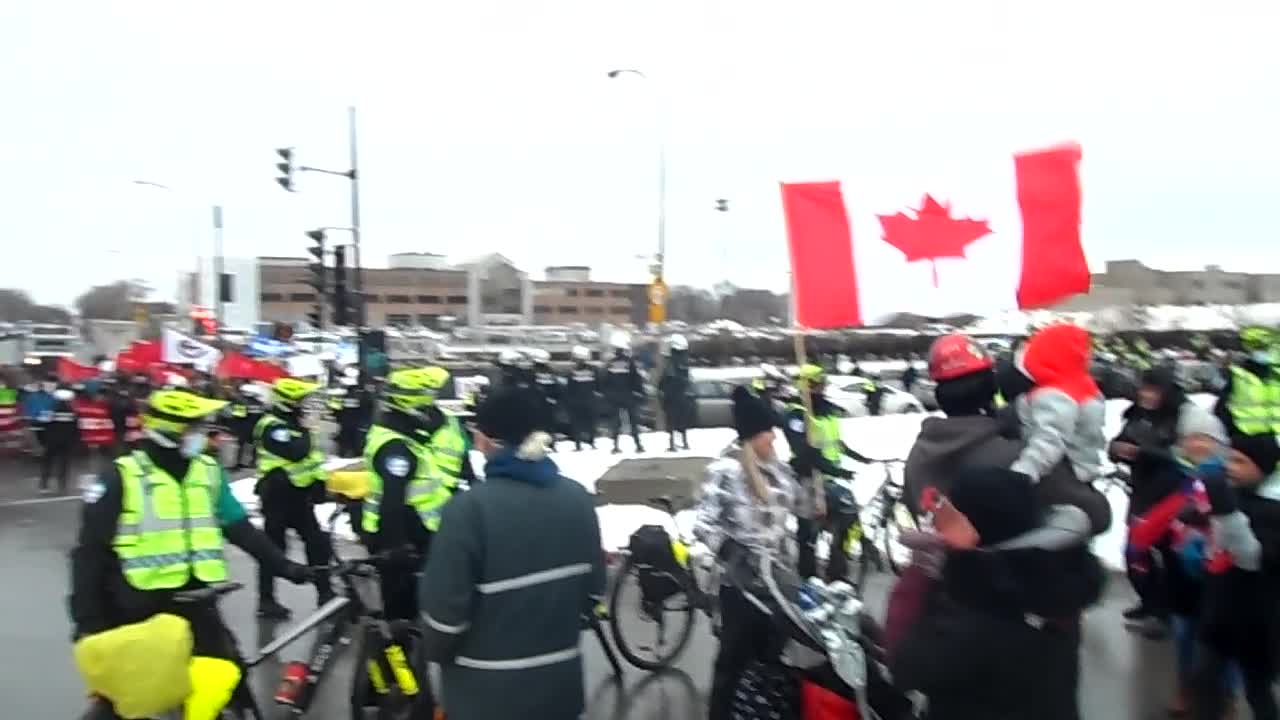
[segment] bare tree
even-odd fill
[[[9,322],[27,321],[41,323],[66,323],[70,321],[70,314],[65,309],[52,306],[41,305],[35,302],[26,291],[14,289],[0,289],[0,321]]]
[[[95,286],[82,294],[75,300],[75,306],[81,317],[87,319],[131,320],[135,318],[138,303],[144,303],[153,290],[145,282],[138,280],[122,280],[106,285]]]

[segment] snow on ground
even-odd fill
[[[574,479],[594,493],[596,482],[621,460],[639,458],[714,457],[735,438],[734,432],[727,428],[691,429],[689,436],[691,451],[666,452],[666,433],[648,433],[641,437],[649,453],[631,453],[632,443],[629,437],[622,438],[623,454],[611,455],[612,442],[608,440],[597,440],[597,448],[574,452],[567,443],[560,443],[561,450],[552,456],[565,476]],[[842,421],[842,434],[847,444],[871,458],[896,459],[905,458],[926,415],[917,414],[846,419]],[[630,505],[606,505],[598,508],[604,548],[610,550],[625,546],[631,533],[643,524],[663,524],[674,534],[687,534],[692,528],[692,511],[681,512],[675,526],[664,512],[650,507]],[[1109,567],[1122,570],[1127,496],[1114,490],[1110,497],[1113,509],[1113,522],[1110,530],[1093,541],[1094,550]],[[854,488],[860,502],[868,501],[884,478],[883,466],[848,465],[857,472]],[[255,478],[247,478],[233,482],[233,492],[251,513],[256,515],[258,503],[254,488]],[[1106,432],[1109,438],[1120,430],[1122,412],[1128,405],[1127,401],[1113,400],[1107,402]],[[341,537],[354,538],[345,516],[334,529]],[[323,524],[328,520],[334,505],[317,506],[317,516]],[[326,469],[335,469],[350,465],[354,461],[335,458],[326,463]],[[1212,402],[1212,395],[1196,395],[1193,400],[1208,407]],[[476,452],[472,461],[478,470],[483,467],[483,458]],[[780,433],[776,444],[783,455],[788,453]]]

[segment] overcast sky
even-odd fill
[[[1084,145],[1085,241],[1091,262],[1136,256],[1160,267],[1188,267],[1217,262],[1229,267],[1280,271],[1280,43],[1274,2],[939,2],[935,3],[551,0],[370,2],[14,0],[0,4],[0,238],[0,286],[26,288],[42,302],[68,303],[85,285],[139,275],[171,297],[177,271],[213,247],[208,205],[225,204],[227,255],[302,255],[308,227],[348,224],[347,184],[342,179],[306,174],[294,196],[273,183],[274,147],[292,144],[304,164],[346,169],[346,105],[359,106],[365,258],[372,265],[401,250],[441,252],[457,260],[495,250],[534,270],[550,264],[591,264],[603,279],[639,280],[656,243],[656,138],[664,127],[669,159],[668,259],[671,282],[785,287],[787,261],[776,182],[888,168],[896,153],[945,152],[947,147],[1012,149],[1074,138]],[[606,79],[608,69],[640,67],[651,79]],[[170,185],[172,192],[131,184],[135,178]],[[727,216],[712,209],[719,196],[732,201]]]

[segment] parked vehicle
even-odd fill
[[[849,417],[860,417],[868,415],[864,386],[871,381],[869,379],[856,376],[829,376],[827,383],[827,396],[829,400],[843,409]],[[884,392],[881,403],[881,414],[887,415],[892,414],[921,413],[925,412],[925,405],[913,395],[899,388],[893,387],[884,382],[879,382]]]

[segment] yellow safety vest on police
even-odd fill
[[[113,544],[127,582],[134,588],[145,591],[178,589],[186,585],[192,576],[206,583],[226,581],[228,574],[223,550],[224,540],[215,512],[222,483],[221,469],[215,461],[203,455],[192,460],[182,483],[154,465],[141,451],[115,460],[122,482],[122,507]]]
[[[323,465],[325,457],[319,450],[313,447],[310,453],[301,461],[291,461],[270,452],[262,442],[263,435],[277,425],[287,428],[287,424],[279,418],[272,415],[267,415],[257,422],[254,432],[255,441],[258,446],[258,461],[257,468],[261,477],[274,470],[283,468],[293,485],[300,488],[310,487],[316,480],[323,480],[325,476]],[[290,429],[289,432],[298,432]]]
[[[1228,402],[1228,409],[1237,428],[1243,433],[1250,435],[1280,432],[1280,378],[1269,382],[1249,371],[1238,366],[1232,366],[1232,392]]]
[[[456,418],[449,414],[445,413],[445,423],[431,436],[430,445],[438,469],[449,476],[447,482],[451,488],[456,486],[457,480],[461,475],[464,460],[467,449],[466,438]]]
[[[839,465],[843,455],[841,448],[841,441],[838,418],[831,416],[814,417],[810,416],[807,420],[813,431],[809,435],[810,440],[823,456],[834,464]],[[803,404],[791,404],[787,407],[792,410],[799,410],[802,415],[805,411]]]
[[[433,532],[439,529],[441,510],[451,497],[454,480],[437,468],[435,452],[431,448],[389,428],[375,425],[369,431],[364,452],[365,463],[369,467],[373,467],[375,456],[384,445],[394,440],[400,440],[406,445],[417,461],[416,474],[407,481],[406,502],[417,514],[426,529]],[[375,472],[369,472],[369,489],[364,499],[362,525],[365,532],[377,533],[380,526],[380,508],[383,491],[383,479]]]

